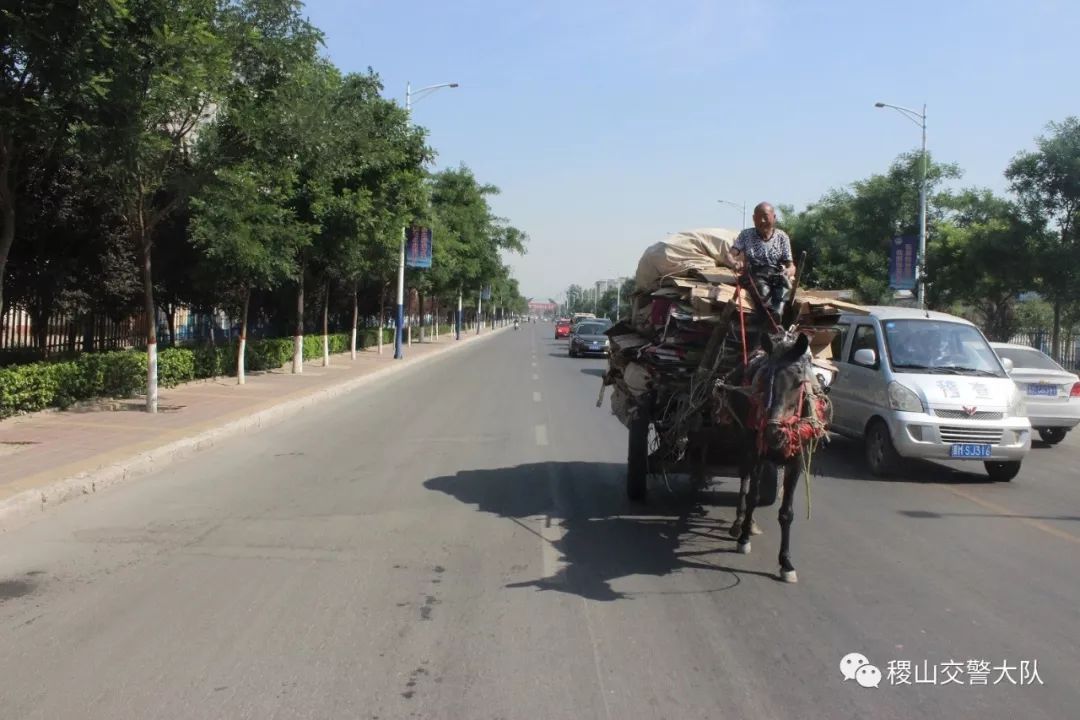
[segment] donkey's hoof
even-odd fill
[[[742,523],[738,521],[733,522],[729,530],[729,535],[733,538],[738,538],[741,534],[742,527]]]
[[[737,543],[737,552],[740,554],[750,554],[751,550],[751,545],[750,541],[745,543]]]
[[[756,521],[752,521],[751,525],[751,529],[750,531],[751,535],[761,535],[762,531],[759,527]]]
[[[797,574],[795,570],[781,570],[780,575],[780,579],[784,582],[793,584],[798,582]]]

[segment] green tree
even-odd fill
[[[91,131],[100,154],[100,167],[117,201],[131,240],[137,249],[142,278],[148,360],[146,411],[157,411],[157,345],[152,254],[157,228],[188,196],[199,178],[198,159],[192,151],[196,133],[213,117],[230,71],[230,49],[222,32],[225,19],[217,0],[127,0],[115,26],[115,39],[108,54],[106,108]]]
[[[0,318],[3,314],[3,292],[7,263],[15,240],[17,211],[27,178],[49,174],[46,163],[57,157],[60,149],[69,150],[73,132],[97,107],[106,91],[108,79],[102,70],[100,59],[112,43],[114,22],[125,11],[122,0],[87,0],[83,2],[39,2],[32,0],[14,0],[0,8],[0,189]]]
[[[789,228],[796,257],[806,250],[808,259],[802,282],[807,286],[855,290],[859,300],[866,302],[889,302],[893,294],[888,285],[888,251],[891,239],[897,235],[918,234],[918,203],[921,172],[921,153],[909,153],[899,157],[884,174],[877,174],[852,184],[850,188],[834,189],[801,213],[781,212],[781,224]],[[928,167],[928,196],[944,180],[960,177],[960,170],[954,165],[931,162]],[[927,247],[933,247],[935,226],[929,222]],[[931,200],[930,216],[940,216],[940,209],[935,213],[936,200]],[[927,268],[927,280],[933,283],[935,268]]]
[[[1041,233],[1024,220],[1016,206],[986,190],[970,190],[954,195],[942,194],[938,204],[949,208],[948,216],[938,223],[937,238],[930,254],[930,265],[936,269],[935,282],[931,287],[930,301],[933,306],[946,307],[956,304],[973,308],[976,319],[991,339],[1007,341],[1016,328],[1015,302],[1019,293],[1032,287],[1035,279],[1034,251]]]
[[[1049,226],[1053,231],[1044,236],[1038,248],[1037,260],[1040,290],[1054,307],[1052,349],[1055,356],[1060,358],[1062,318],[1070,304],[1075,304],[1080,292],[1080,165],[1080,118],[1070,117],[1061,122],[1050,123],[1047,135],[1036,138],[1036,150],[1020,152],[1010,164],[1005,174],[1028,218],[1039,227]]]

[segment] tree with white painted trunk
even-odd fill
[[[196,132],[212,118],[230,73],[230,48],[219,29],[226,20],[222,5],[214,0],[188,0],[181,4],[168,0],[129,0],[117,18],[104,76],[107,84],[104,98],[110,109],[108,121],[92,127],[101,166],[105,170],[123,213],[131,241],[137,249],[142,278],[148,360],[146,410],[157,412],[157,341],[152,258],[156,227],[180,204],[185,201],[208,167],[193,150]],[[144,42],[149,34],[155,42]]]
[[[245,383],[248,314],[252,290],[271,290],[290,279],[301,278],[299,300],[302,304],[302,274],[297,261],[310,241],[311,227],[298,219],[294,201],[303,173],[297,153],[281,154],[280,143],[298,148],[308,116],[308,80],[314,70],[319,33],[299,15],[291,0],[253,0],[235,8],[237,26],[258,32],[241,32],[234,38],[233,61],[236,68],[212,123],[199,136],[199,153],[218,158],[218,167],[192,200],[191,240],[204,254],[226,309],[240,317],[240,336],[237,357],[237,383]],[[295,67],[298,71],[283,76],[281,66]]]

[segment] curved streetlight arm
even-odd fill
[[[746,225],[746,214],[747,206],[745,202],[741,204],[721,199],[716,201],[719,203],[725,204],[741,210],[742,214],[742,224],[744,228]]]
[[[444,88],[458,88],[460,83],[452,82],[450,83],[442,83],[426,86],[414,91],[407,89],[407,94],[406,101],[407,109],[411,109],[411,105],[438,90]]]
[[[896,110],[920,127],[925,124],[926,117],[925,112],[921,113],[916,110],[909,108],[880,102],[876,102],[874,107],[881,108],[890,108]]]

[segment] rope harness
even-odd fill
[[[777,367],[769,362],[755,374],[748,399],[750,403],[749,426],[755,435],[756,453],[760,458],[769,454],[768,432],[770,428],[776,428],[780,436],[778,452],[784,462],[800,457],[806,487],[807,519],[811,517],[811,485],[813,456],[822,440],[826,437],[831,420],[831,404],[826,394],[817,391],[811,380],[804,378],[799,384],[799,395],[794,411],[771,419],[774,397],[774,387]]]

